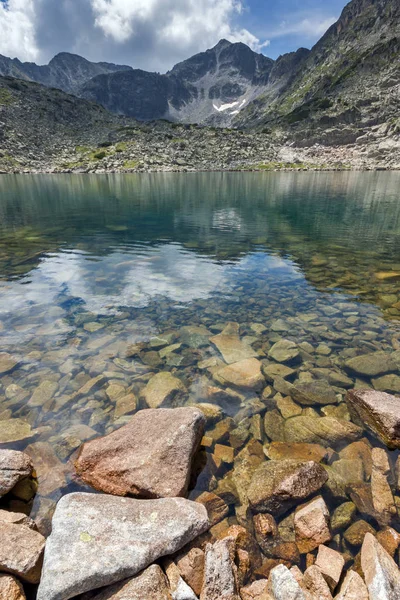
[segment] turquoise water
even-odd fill
[[[370,380],[347,373],[344,362],[353,355],[382,350],[389,353],[400,348],[400,175],[395,173],[219,173],[81,176],[1,176],[0,186],[0,350],[13,356],[16,367],[0,376],[0,420],[20,419],[31,427],[30,433],[3,445],[47,454],[39,473],[39,489],[34,501],[34,514],[46,515],[63,492],[81,487],[74,477],[71,461],[81,441],[110,431],[126,422],[134,411],[144,407],[138,398],[150,377],[160,371],[172,371],[188,388],[186,403],[207,402],[205,387],[213,381],[212,371],[201,364],[207,359],[222,359],[208,337],[220,332],[229,321],[240,324],[240,337],[250,344],[266,365],[269,348],[281,338],[312,345],[312,352],[293,367],[292,382],[297,377],[314,379],[330,371],[352,378],[353,384],[375,385]],[[233,417],[232,431],[243,417],[263,416],[268,407],[261,393],[244,396],[241,404],[223,404],[220,418]],[[133,394],[138,402],[126,414],[115,414],[116,398],[107,393],[109,384],[120,385],[120,394]],[[195,489],[212,489],[233,467],[228,461],[216,473],[202,472]],[[179,346],[164,357],[151,338],[167,334]],[[89,380],[105,373],[105,380],[88,394],[75,395]],[[186,326],[206,329],[202,342],[181,328]],[[396,378],[386,391],[400,392]],[[262,428],[257,440],[264,444],[269,440]],[[44,381],[46,390],[32,395]],[[141,344],[132,355],[131,345]],[[227,435],[221,443],[231,445]]]

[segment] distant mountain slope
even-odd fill
[[[81,96],[100,103],[111,111],[128,115],[141,119],[164,118],[191,123],[199,122],[220,125],[229,124],[234,116],[251,100],[256,97],[267,83],[274,61],[254,52],[243,43],[234,44],[222,39],[215,47],[178,64],[165,75],[136,70],[97,76],[83,85],[80,91]]]
[[[279,93],[275,93],[272,82],[272,75],[264,93],[245,109],[236,120],[237,126],[280,126],[283,131],[288,131],[298,141],[307,136],[306,144],[311,144],[316,141],[327,143],[350,143],[379,125],[399,127],[400,101],[400,0],[354,0],[344,8],[341,16],[309,53],[303,55],[297,69]]]
[[[34,63],[23,63],[17,59],[11,59],[0,55],[0,75],[5,76],[11,76],[17,78],[36,82],[51,87],[57,88],[70,93],[77,93],[79,88],[86,82],[96,76],[102,74],[112,73],[132,69],[128,66],[123,66],[106,63],[93,63],[77,55],[66,53],[60,53],[53,58],[48,65],[39,66]]]

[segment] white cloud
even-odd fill
[[[36,42],[35,35],[35,13],[34,0],[10,0],[6,3],[0,2],[0,54],[13,57],[17,57],[23,60],[33,61],[37,59],[39,52]]]
[[[272,39],[289,35],[301,35],[313,39],[321,37],[329,28],[334,23],[337,21],[337,16],[333,16],[329,17],[312,17],[304,18],[300,20],[291,22],[286,21],[282,21],[279,27],[273,31],[269,33],[268,37]]]
[[[157,38],[157,43],[160,48],[170,46],[184,50],[199,51],[214,45],[223,37],[232,41],[241,41],[247,44],[255,50],[260,50],[267,42],[261,43],[259,39],[246,29],[238,29],[232,23],[235,16],[240,15],[243,9],[242,3],[238,0],[90,0],[95,14],[95,25],[103,30],[106,36],[112,37],[116,42],[123,43],[129,39],[139,35],[142,28],[152,24]]]

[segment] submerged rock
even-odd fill
[[[142,392],[140,398],[146,403],[148,407],[153,409],[176,405],[186,393],[187,391],[185,386],[179,379],[168,372],[160,372],[152,377]]]
[[[0,352],[0,375],[3,375],[10,372],[16,368],[19,363],[18,359],[17,359],[10,354],[5,352]]]
[[[0,421],[0,444],[4,444],[9,443],[20,441],[31,438],[33,434],[30,424],[23,420],[19,418],[15,418],[2,421]]]
[[[268,461],[260,465],[253,476],[248,491],[248,497],[253,510],[278,515],[285,512],[320,489],[328,479],[328,475],[322,466],[312,461],[304,462],[293,460],[283,460],[279,461]]]
[[[336,394],[332,387],[323,381],[314,381],[316,382],[297,383],[290,388],[290,395],[295,401],[304,406],[337,404],[337,399]]]
[[[214,378],[219,383],[226,385],[231,385],[235,387],[256,391],[262,389],[265,385],[265,379],[261,371],[261,362],[253,357],[249,359],[243,360],[217,370],[214,374]]]
[[[42,578],[38,593],[38,600],[67,600],[79,594],[124,580],[137,574],[159,558],[176,552],[206,530],[209,526],[206,509],[200,504],[180,498],[152,500],[139,500],[84,493],[75,493],[64,496],[59,502],[53,520],[53,528],[46,547]]]
[[[347,421],[331,417],[315,417],[302,415],[294,417],[285,421],[284,428],[284,433],[285,441],[290,442],[296,442],[320,444],[324,446],[330,446],[334,447],[343,443],[347,443],[355,441],[361,437],[362,433],[361,428]]]
[[[26,454],[22,452],[11,450],[4,450],[0,449],[0,497],[11,491],[18,482],[32,475],[33,469],[33,465],[30,457]]]
[[[361,422],[366,426],[384,443],[391,449],[400,449],[400,399],[387,393],[370,390],[353,390],[348,392],[346,400],[350,411],[354,419]]]
[[[195,408],[188,408],[143,410],[134,415],[128,424],[106,436],[89,441],[83,445],[75,465],[78,475],[87,483],[96,489],[115,495],[129,495],[145,498],[176,497],[186,495],[190,477],[192,460],[202,438],[206,420],[202,412]]]
[[[268,353],[268,356],[277,362],[281,363],[285,363],[290,362],[294,360],[300,355],[300,351],[297,345],[292,341],[283,339],[278,342],[272,346]]]
[[[376,352],[354,357],[346,361],[345,366],[348,370],[353,372],[358,375],[370,377],[374,377],[392,372],[397,370],[397,366],[391,357],[391,355],[385,352],[380,351]]]

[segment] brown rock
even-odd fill
[[[367,533],[364,540],[361,552],[361,562],[366,584],[368,589],[370,600],[381,600],[384,598],[388,600],[400,600],[400,570],[394,561],[379,543],[373,535]]]
[[[179,555],[176,562],[182,578],[193,590],[198,597],[200,595],[203,583],[205,558],[204,552],[199,548],[191,548],[189,551]]]
[[[25,451],[32,459],[38,479],[40,496],[50,496],[52,493],[65,487],[67,483],[66,476],[68,467],[58,459],[50,443],[46,442],[37,442],[28,446]]]
[[[0,575],[0,600],[26,600],[24,590],[20,582],[11,575]]]
[[[128,424],[108,435],[83,444],[75,464],[78,475],[88,484],[99,490],[116,495],[129,495],[146,498],[177,497],[186,495],[190,477],[192,459],[199,445],[204,431],[205,419],[203,413],[196,409],[188,407],[173,409],[143,410],[134,415]]]
[[[332,593],[334,591],[340,580],[345,562],[344,557],[338,552],[324,545],[320,545],[318,549],[318,553],[315,564],[319,569],[327,582]]]
[[[123,396],[117,399],[115,406],[114,415],[115,420],[122,416],[136,412],[137,406],[137,397],[132,393]]]
[[[125,580],[114,585],[106,587],[99,591],[90,592],[80,597],[83,600],[173,600],[168,585],[166,577],[161,569],[158,565],[152,565],[141,573],[131,579]]]
[[[314,565],[310,567],[306,570],[304,574],[303,585],[303,589],[311,595],[311,597],[320,600],[333,600],[329,587],[322,574],[318,567]]]
[[[231,385],[240,388],[257,391],[262,389],[265,385],[265,379],[261,371],[261,362],[253,357],[249,359],[243,360],[217,370],[213,375],[217,382],[226,385]]]
[[[33,470],[33,465],[30,457],[26,454],[22,452],[11,450],[4,450],[0,449],[0,497],[6,494],[13,489],[16,484],[24,478],[31,477]]]
[[[335,598],[335,600],[368,600],[369,596],[368,591],[363,580],[359,574],[352,570],[347,572],[346,576],[341,586],[339,594]]]
[[[368,479],[370,478],[372,469],[372,449],[370,443],[365,439],[360,440],[350,444],[340,451],[339,455],[341,459],[360,459],[363,464],[365,474]]]
[[[397,514],[397,510],[392,492],[388,480],[391,471],[388,456],[385,450],[381,448],[373,448],[372,453],[372,460],[371,489],[373,506],[378,516],[379,523],[388,525]]]
[[[29,517],[23,513],[19,513],[13,512],[6,510],[0,510],[0,522],[3,522],[18,525],[22,525],[26,526],[31,529],[37,530],[35,522]]]
[[[0,375],[3,375],[10,372],[16,368],[19,363],[18,359],[15,358],[11,355],[5,352],[0,352]]]
[[[282,514],[320,489],[328,479],[328,475],[322,466],[312,461],[304,462],[293,460],[283,460],[279,461],[269,461],[262,463],[253,476],[248,491],[248,499],[254,511],[263,512],[269,512],[277,515]]]
[[[361,546],[367,533],[374,535],[377,533],[370,524],[363,520],[360,520],[353,523],[343,534],[346,541],[350,544],[354,546]]]
[[[300,558],[297,546],[294,542],[282,540],[279,535],[279,530],[275,520],[271,514],[260,514],[253,516],[253,521],[256,539],[264,554],[269,557],[281,558],[290,562],[293,563],[299,562]]]
[[[214,450],[214,455],[224,463],[231,464],[234,460],[234,456],[235,452],[233,448],[229,446],[218,444],[216,444]]]
[[[304,554],[311,552],[319,546],[331,540],[331,534],[329,524],[329,511],[322,497],[320,496],[297,508],[294,519],[294,524],[296,536],[296,541],[300,554]]]
[[[267,593],[267,579],[260,579],[245,587],[241,588],[240,595],[242,600],[270,600],[270,596]]]
[[[259,549],[255,540],[249,531],[245,527],[238,525],[232,525],[222,534],[221,538],[226,538],[228,537],[234,540],[234,547],[237,554],[240,550],[246,553],[249,559],[252,570],[258,568],[261,564],[261,557]]]
[[[377,540],[381,545],[390,555],[393,558],[396,552],[396,551],[400,544],[400,533],[391,527],[387,527],[377,533],[376,536]]]
[[[302,415],[286,420],[284,426],[284,441],[289,442],[311,443],[334,447],[341,444],[355,441],[362,436],[362,429],[351,423],[342,419],[338,419],[333,417],[323,417],[317,418],[313,416],[304,416]]]
[[[235,554],[235,542],[233,538],[228,537],[224,539],[207,545],[205,555],[205,562],[204,577],[200,600],[240,600],[237,585],[237,570],[234,562]]]
[[[210,341],[217,348],[223,357],[226,363],[230,364],[257,356],[257,353],[247,344],[243,341],[241,341],[238,335],[232,334],[228,334],[223,332],[209,339]]]
[[[353,390],[348,392],[346,400],[352,417],[366,425],[377,437],[391,449],[400,448],[400,399],[387,393],[369,390]]]
[[[28,439],[33,436],[32,430],[30,424],[23,420],[19,418],[12,418],[0,422],[0,444],[7,444]]]
[[[205,492],[196,498],[196,501],[201,503],[206,507],[211,527],[223,520],[229,513],[229,507],[222,498],[211,492]]]
[[[142,392],[140,398],[146,403],[149,408],[155,409],[166,406],[176,406],[187,392],[185,385],[177,378],[168,372],[160,372],[152,377]]]
[[[197,597],[194,592],[182,578],[179,569],[173,561],[169,559],[165,559],[163,562],[165,572],[169,585],[169,589],[173,599],[180,598],[187,600],[197,600]]]
[[[297,443],[273,442],[264,446],[264,451],[267,457],[272,460],[293,459],[301,461],[311,461],[320,462],[326,459],[329,453],[327,449],[321,445],[317,444]]]
[[[0,522],[0,571],[6,572],[16,576],[24,581],[35,584],[39,583],[43,560],[43,556],[45,544],[45,538],[39,533],[24,525],[3,522]]]

